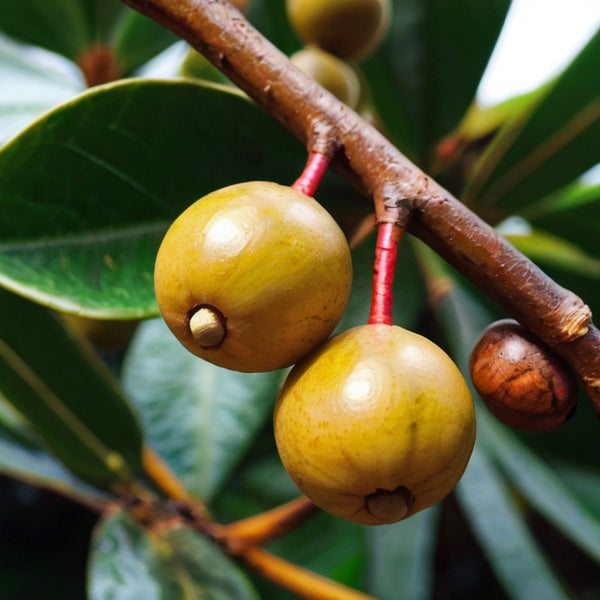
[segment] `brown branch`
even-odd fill
[[[231,80],[269,114],[292,133],[310,150],[330,155],[337,170],[362,191],[373,197],[378,222],[396,222],[424,241],[446,260],[473,282],[509,314],[563,356],[582,377],[596,410],[600,415],[600,333],[591,322],[591,312],[581,299],[553,281],[494,230],[402,155],[384,136],[312,80],[290,64],[286,57],[247,22],[243,15],[224,0],[122,0],[126,4],[154,19],[173,31],[202,53]]]

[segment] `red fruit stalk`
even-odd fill
[[[392,307],[393,285],[397,256],[398,246],[404,230],[391,222],[383,222],[378,225],[378,230],[375,254],[372,302],[368,324],[381,324],[392,325]]]
[[[300,176],[291,187],[310,197],[314,195],[321,181],[329,163],[329,157],[324,154],[316,152],[310,152],[304,170]]]

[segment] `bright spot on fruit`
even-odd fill
[[[230,216],[221,216],[217,215],[209,224],[205,233],[206,238],[205,249],[211,253],[217,255],[231,256],[240,253],[247,244],[252,234],[243,226],[244,220],[239,218],[232,219]],[[234,216],[239,216],[234,213]]]
[[[379,393],[379,385],[373,370],[368,367],[362,367],[354,371],[348,379],[344,387],[342,396],[345,409],[353,412],[366,411],[370,410],[376,404]]]

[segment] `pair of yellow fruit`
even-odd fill
[[[318,506],[338,516],[370,525],[394,522],[434,504],[449,493],[463,473],[475,442],[475,417],[470,393],[458,369],[444,352],[427,339],[393,325],[363,325],[328,339],[343,314],[349,296],[352,278],[351,257],[344,234],[326,210],[314,200],[289,187],[267,182],[250,182],[231,186],[209,194],[185,210],[167,232],[156,259],[155,286],[158,304],[168,326],[189,351],[213,363],[239,371],[264,371],[293,366],[275,404],[274,419],[276,442],[284,466],[299,488]]]

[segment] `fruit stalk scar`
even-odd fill
[[[226,335],[226,331],[223,318],[217,310],[208,306],[201,306],[194,311],[190,318],[189,325],[191,332],[195,339],[202,347],[209,348],[216,348],[221,344]]]
[[[378,230],[375,254],[372,299],[370,314],[367,324],[381,324],[392,325],[392,307],[393,283],[396,265],[398,245],[404,231],[394,223],[388,222],[383,222],[378,225]]]
[[[415,498],[409,489],[404,486],[400,486],[392,491],[381,488],[379,488],[373,493],[365,497],[365,506],[367,511],[376,518],[380,518],[384,522],[389,523],[391,517],[395,522],[405,518],[410,508],[415,503]]]
[[[300,176],[291,187],[296,190],[310,197],[314,195],[322,179],[330,160],[327,155],[317,152],[310,152],[307,161],[305,168]]]

